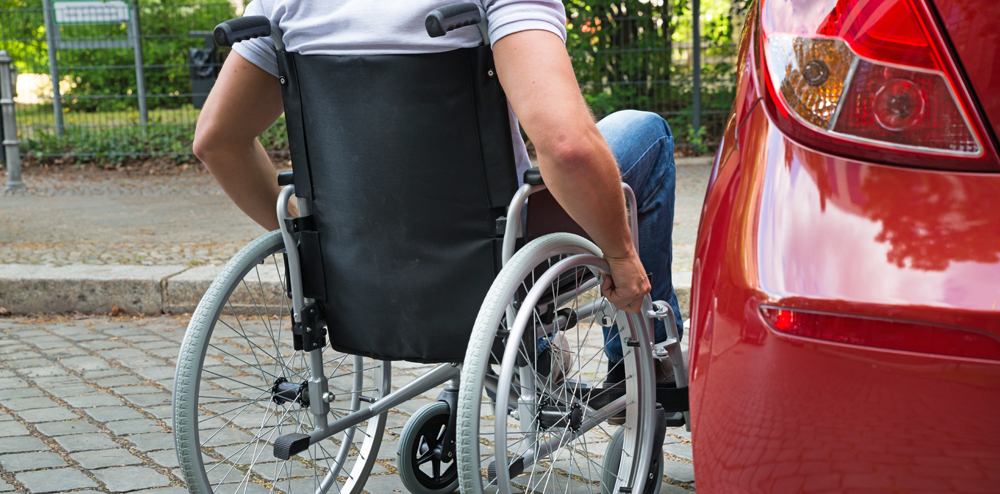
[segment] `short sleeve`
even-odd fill
[[[491,2],[487,1],[487,16],[489,23],[489,35],[492,44],[505,36],[521,31],[532,30],[542,30],[552,32],[565,42],[567,36],[566,31],[566,19],[565,8],[560,0],[495,0]]]
[[[240,42],[233,45],[233,50],[245,59],[260,68],[277,77],[278,73],[275,50],[273,42],[268,36],[261,38],[256,38]],[[247,5],[243,15],[248,16],[260,15],[270,17],[264,10],[260,0],[254,0]]]

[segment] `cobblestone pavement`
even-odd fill
[[[75,319],[0,318],[0,492],[47,493],[51,492],[106,493],[130,492],[165,494],[184,493],[171,433],[171,393],[175,362],[187,322],[186,317],[120,318],[99,317]],[[377,463],[365,489],[371,493],[405,492],[396,473],[396,443],[409,416],[437,396],[433,390],[390,411]],[[672,494],[694,491],[690,436],[681,429],[670,429],[664,445],[665,475],[661,492]],[[431,368],[425,365],[400,363],[393,367],[393,385],[402,385]]]
[[[25,195],[0,197],[4,213],[0,218],[0,263],[64,265],[69,264],[99,264],[180,265],[223,264],[244,245],[264,231],[234,206],[208,173],[194,169],[168,176],[129,176],[113,171],[67,171],[42,173],[36,168],[25,168],[24,179],[29,188]],[[677,166],[674,244],[674,270],[690,272],[700,212],[710,171],[710,165]],[[0,174],[0,188],[5,179]]]

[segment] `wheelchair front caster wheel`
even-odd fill
[[[408,491],[414,494],[448,494],[457,490],[459,482],[454,448],[446,449],[444,443],[450,413],[448,403],[438,401],[422,407],[407,421],[400,438],[397,453],[397,466],[400,478]]]
[[[607,448],[602,465],[601,488],[601,494],[612,494],[616,480],[616,475],[619,469],[625,436],[625,428],[619,427],[612,436]],[[658,494],[661,489],[664,468],[662,451],[653,457],[650,467],[647,482],[644,490],[646,494]]]

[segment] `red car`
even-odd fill
[[[996,0],[761,0],[751,7],[741,42],[737,96],[715,164],[702,213],[693,274],[690,385],[695,474],[698,492],[1000,492],[1000,145],[1000,3]]]

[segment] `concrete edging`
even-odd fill
[[[211,283],[222,267],[214,265],[194,267],[175,265],[158,266],[92,265],[79,264],[63,266],[54,266],[15,264],[0,264],[0,306],[15,314],[47,313],[52,314],[79,312],[85,314],[102,314],[110,312],[115,305],[127,313],[162,314],[180,314],[192,312]],[[683,314],[687,317],[691,279],[691,272],[678,272],[674,275],[674,284]]]

